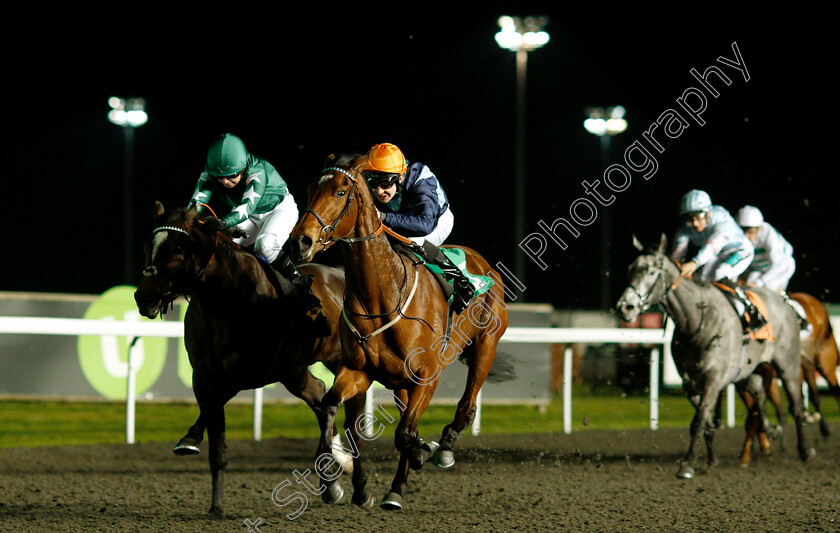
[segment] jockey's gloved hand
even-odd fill
[[[229,229],[228,234],[233,238],[248,238],[249,234],[244,230],[236,226],[234,226]]]
[[[225,231],[227,228],[227,224],[219,218],[211,217],[203,219],[204,228],[209,232]]]

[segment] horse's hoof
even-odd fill
[[[807,462],[808,461],[812,458],[816,456],[816,451],[813,447],[809,447],[808,449],[801,451],[800,452],[800,458],[803,462]]]
[[[224,515],[223,508],[220,506],[216,505],[212,505],[208,512],[214,517],[221,517]]]
[[[182,439],[173,449],[173,453],[180,456],[185,456],[196,455],[200,453],[200,449],[198,445],[191,439]]]
[[[683,465],[679,470],[676,475],[677,478],[684,479],[691,479],[694,477],[695,471],[692,467],[687,465]]]
[[[344,494],[344,490],[343,490],[338,482],[334,482],[328,486],[321,496],[323,502],[327,504],[334,504],[339,502],[342,498]]]
[[[403,510],[403,502],[402,497],[398,493],[391,491],[385,497],[380,504],[380,507],[385,510]]]
[[[439,449],[433,457],[433,463],[435,467],[442,468],[449,468],[455,464],[454,452],[451,450],[441,450]]]
[[[419,470],[422,468],[426,461],[433,457],[439,448],[439,444],[433,440],[428,442],[421,442],[414,446],[409,462],[410,467],[415,470]]]
[[[438,443],[434,441],[430,441],[428,442],[423,442],[420,446],[421,453],[424,458],[424,462],[434,455],[438,451],[439,447]]]
[[[354,493],[353,501],[352,499],[353,504],[361,508],[372,508],[375,503],[375,498],[372,496],[364,494],[358,498]]]
[[[778,440],[783,434],[783,427],[780,425],[775,425],[767,429],[766,433],[774,440]]]

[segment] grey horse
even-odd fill
[[[671,345],[674,362],[683,380],[683,390],[696,409],[690,428],[691,439],[688,451],[676,476],[687,479],[694,476],[693,464],[701,435],[705,436],[708,468],[719,463],[713,451],[713,438],[720,419],[720,395],[729,383],[734,383],[739,391],[747,389],[751,375],[761,362],[771,363],[777,370],[789,399],[789,409],[796,423],[799,456],[804,462],[815,452],[806,446],[803,430],[804,419],[802,393],[800,382],[799,323],[795,312],[778,293],[762,289],[755,289],[766,305],[768,318],[775,340],[750,340],[745,337],[740,318],[722,291],[713,285],[682,278],[678,267],[666,253],[667,239],[663,233],[658,247],[646,251],[634,236],[634,245],[641,253],[629,268],[629,284],[618,301],[616,310],[623,320],[631,321],[652,305],[661,304],[676,326]]]

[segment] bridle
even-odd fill
[[[635,293],[639,300],[641,309],[647,309],[657,286],[660,280],[664,280],[664,256],[656,255],[657,261],[655,266],[657,270],[656,277],[645,295],[637,289],[635,285],[631,284],[627,286]],[[661,300],[671,291],[677,288],[686,276],[680,274],[679,278],[672,284],[664,289],[663,294],[657,299]]]
[[[187,296],[187,292],[176,286],[176,278],[172,277],[169,281],[168,286],[161,296],[161,306],[162,310],[161,314],[165,314],[165,310],[173,305],[175,299],[181,295]],[[216,244],[210,257],[207,261],[196,274],[196,278],[201,279],[209,265],[214,260],[220,239],[224,241],[234,249],[238,249],[240,247],[227,236],[221,232],[217,232],[216,237]],[[166,232],[183,234],[192,239],[191,233],[187,230],[180,227],[169,225],[161,225],[154,229],[152,233],[153,237],[159,233]],[[151,264],[142,270],[142,275],[147,278],[154,277],[159,274],[157,267]],[[195,263],[194,255],[189,255],[191,264]],[[150,257],[149,262],[155,259]],[[200,224],[204,221],[198,221]]]
[[[329,172],[339,172],[351,180],[352,187],[342,210],[332,223],[327,224],[319,214],[309,207],[304,210],[304,214],[308,213],[312,215],[321,227],[317,242],[324,246],[334,241],[350,245],[371,240],[384,232],[405,243],[413,243],[410,239],[398,234],[386,226],[380,219],[379,224],[372,234],[360,237],[336,237],[335,228],[343,217],[347,214],[354,199],[358,197],[359,209],[371,207],[366,206],[361,195],[358,190],[360,180],[351,172],[341,167],[325,167],[322,172],[321,180],[326,179]],[[402,318],[408,318],[403,313],[403,308],[408,306],[412,300],[418,285],[419,275],[419,270],[415,269],[414,283],[408,297],[403,304],[401,296],[395,309],[389,312],[375,315],[355,313],[347,310],[346,306],[342,308],[342,318],[359,343],[363,344],[370,338],[379,334],[393,326]],[[391,321],[367,335],[363,335],[353,323],[348,315],[348,312],[355,316],[369,319],[386,317],[395,313],[397,314]],[[404,269],[403,287],[407,281],[407,273]]]
[[[381,221],[379,226],[372,234],[362,237],[335,237],[335,228],[340,221],[349,211],[351,205],[355,197],[358,193],[358,180],[351,172],[339,167],[328,167],[322,170],[322,180],[326,175],[326,173],[333,171],[342,173],[350,179],[353,185],[342,210],[338,216],[329,224],[325,223],[321,216],[312,209],[308,207],[304,210],[304,214],[308,213],[312,215],[321,227],[318,238],[318,242],[324,246],[334,241],[342,242],[346,244],[351,244],[366,241],[374,238],[380,234],[384,230],[384,226]],[[360,207],[366,207],[360,195],[359,198]]]
[[[321,179],[325,178],[328,172],[340,172],[349,178],[353,184],[353,188],[348,196],[343,209],[335,219],[329,224],[325,223],[321,216],[312,209],[308,207],[304,210],[304,214],[308,213],[312,215],[321,227],[317,242],[325,246],[331,242],[335,241],[350,245],[356,243],[370,240],[378,236],[383,232],[407,244],[413,241],[395,232],[389,228],[380,220],[378,225],[374,232],[369,235],[360,237],[335,237],[335,229],[340,220],[348,213],[352,202],[358,193],[360,208],[365,208],[367,207],[358,191],[358,179],[348,170],[338,167],[327,167],[323,169]]]
[[[181,291],[173,288],[175,281],[174,277],[169,280],[169,284],[161,296],[161,309],[160,314],[164,315],[168,309],[174,304],[174,300],[180,295]],[[163,225],[153,229],[152,236],[162,232],[172,232],[179,233],[190,236],[190,233],[186,230],[177,226]],[[158,276],[158,268],[152,264],[142,270],[142,275],[147,278]]]

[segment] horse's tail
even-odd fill
[[[494,360],[486,379],[486,382],[495,383],[510,381],[516,378],[515,359],[512,354],[497,351],[495,355]],[[468,358],[463,353],[458,357],[463,364],[468,364]]]

